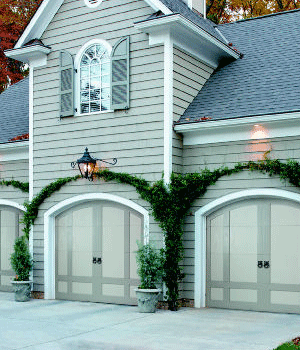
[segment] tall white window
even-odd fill
[[[81,56],[79,65],[80,87],[80,113],[83,114],[110,110],[110,49],[101,43],[91,43],[84,51]]]

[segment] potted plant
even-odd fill
[[[152,313],[156,311],[158,301],[158,297],[161,290],[156,287],[162,281],[163,271],[163,250],[158,251],[153,247],[149,244],[142,245],[138,243],[138,249],[136,257],[138,269],[137,272],[140,278],[141,283],[136,291],[137,298],[138,302],[139,311],[146,313]]]
[[[14,251],[11,255],[10,262],[11,260],[11,265],[15,273],[15,279],[11,282],[14,288],[15,296],[15,301],[29,301],[31,293],[31,281],[29,281],[29,277],[33,266],[33,262],[28,246],[28,241],[25,236],[21,236],[16,239],[14,246]]]

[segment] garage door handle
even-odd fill
[[[257,263],[258,268],[262,268],[263,266],[263,261],[258,261],[258,265]]]
[[[270,265],[269,261],[264,261],[264,268],[269,268],[270,266]]]
[[[102,263],[102,259],[100,258],[93,257],[93,261],[92,259],[93,264],[101,264]]]

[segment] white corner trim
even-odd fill
[[[62,4],[64,0],[43,0],[41,4],[31,20],[25,29],[15,46],[15,50],[16,49],[21,47],[28,42],[33,39],[40,39],[45,30]]]
[[[30,202],[33,198],[33,140],[34,136],[33,129],[33,84],[34,68],[30,66],[29,73],[29,200]]]
[[[289,200],[296,202],[300,204],[300,194],[283,190],[271,188],[260,188],[256,189],[252,189],[236,192],[226,195],[211,202],[201,208],[195,212],[195,278],[194,303],[196,308],[205,307],[206,303],[206,220],[207,216],[226,205],[246,199],[259,198],[263,197],[268,198],[277,198]]]
[[[164,43],[164,179],[165,183],[169,183],[172,171],[172,151],[173,117],[173,44],[172,40],[168,36]]]
[[[132,201],[118,196],[105,193],[88,193],[69,198],[55,205],[44,214],[44,272],[45,294],[45,299],[55,299],[55,219],[57,215],[78,204],[84,202],[99,200],[106,200],[118,203],[131,208],[144,216],[144,243],[149,243],[149,213],[146,209]]]
[[[267,139],[281,137],[296,136],[300,135],[300,112],[293,112],[291,113],[287,113],[271,115],[236,118],[222,120],[199,122],[176,125],[174,128],[175,131],[184,135],[183,142],[184,145],[197,145],[221,142],[240,141],[253,139],[253,127],[258,125],[264,128]]]

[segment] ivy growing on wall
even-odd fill
[[[1,180],[0,182],[0,186],[11,186],[15,188],[19,189],[23,192],[29,193],[29,183],[25,183],[15,180]]]
[[[182,268],[180,264],[183,258],[183,245],[182,241],[184,220],[194,201],[204,195],[209,187],[217,182],[217,180],[224,176],[228,176],[245,170],[254,171],[258,171],[269,174],[271,176],[276,175],[282,180],[287,181],[296,187],[300,187],[300,165],[297,161],[290,160],[284,163],[278,160],[271,160],[266,155],[263,160],[255,162],[239,163],[231,168],[223,167],[213,170],[204,169],[198,173],[180,174],[172,174],[169,184],[166,185],[163,180],[151,183],[141,178],[125,173],[117,173],[107,170],[100,171],[95,174],[95,177],[107,181],[112,181],[133,186],[142,198],[150,204],[153,216],[161,228],[165,239],[165,251],[164,280],[168,289],[167,296],[168,305],[170,310],[176,310],[178,306],[179,289],[178,287],[179,283],[183,278]],[[29,237],[30,229],[38,215],[38,211],[41,204],[55,192],[68,183],[76,180],[80,178],[79,174],[78,176],[59,179],[53,182],[40,191],[33,199],[30,203],[25,203],[26,211],[23,219],[25,226],[24,231],[27,238]]]

